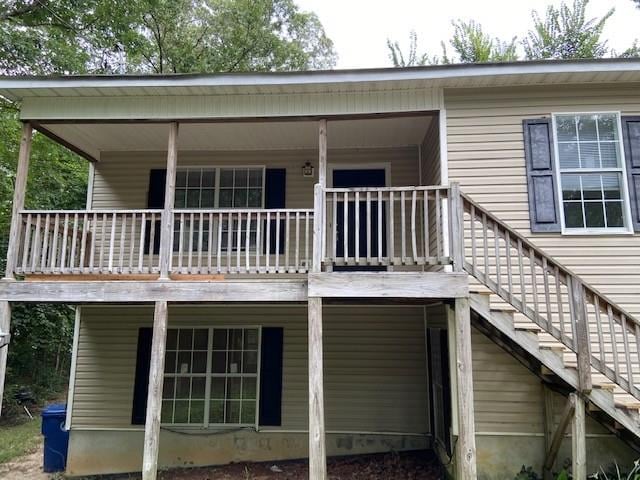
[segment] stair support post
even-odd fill
[[[591,369],[591,358],[588,319],[586,305],[585,291],[583,283],[577,277],[571,277],[570,283],[571,303],[571,307],[570,311],[574,328],[574,339],[577,357],[578,381],[578,389],[580,393],[587,394],[592,390]]]
[[[472,356],[470,310],[468,298],[455,298],[455,337],[456,357],[458,425],[458,438],[455,449],[456,453],[457,474],[456,478],[468,480],[477,478],[476,461],[475,422],[472,370]]]
[[[168,306],[166,301],[159,301],[155,303],[153,329],[148,391],[145,428],[143,459],[143,480],[156,480],[157,473],[160,429],[162,396],[168,316]]]
[[[452,182],[449,189],[450,242],[451,248],[451,253],[454,271],[459,272],[464,271],[464,215],[459,182]]]
[[[573,478],[578,479],[587,479],[586,448],[586,437],[585,414],[585,401],[577,394],[573,393],[569,395],[569,400],[574,406],[574,414],[572,424],[572,470]]]
[[[1,417],[4,390],[4,386],[9,345],[8,344],[0,348],[0,415]],[[11,304],[7,301],[0,301],[0,333],[10,333],[11,308]]]

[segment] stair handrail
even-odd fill
[[[583,279],[465,194],[461,193],[463,214],[465,230],[471,230],[471,245],[467,242],[465,254],[464,269],[492,291],[577,354],[581,389],[587,392],[590,388],[590,366],[594,368],[634,396],[640,399],[640,392],[634,384],[629,334],[635,335],[635,353],[640,353],[640,321]],[[482,251],[485,265],[490,265],[488,251],[489,230],[493,236],[496,282],[492,279],[489,269],[481,270],[478,265],[476,250],[477,250],[476,225],[479,220],[482,228]],[[603,316],[607,319],[613,354],[613,369],[608,365],[605,355],[603,325],[601,321]],[[536,272],[538,268],[542,269],[543,277],[545,316],[540,314]],[[592,354],[589,327],[589,318],[594,318],[597,330],[599,357]],[[619,325],[623,339],[624,358],[626,365],[626,379],[620,369],[618,354],[618,333],[614,324]],[[516,251],[519,278],[520,294],[514,293],[513,282],[512,250]],[[500,240],[504,243],[508,281],[505,289],[501,277]],[[552,286],[555,292],[560,329],[554,325],[554,316],[550,300]],[[568,338],[563,318],[565,314],[563,310],[565,303],[569,304],[570,330],[571,338]],[[524,266],[530,270],[531,292],[526,290]],[[534,309],[527,305],[527,294],[533,299]],[[555,277],[555,285],[549,285],[549,276]],[[469,245],[471,248],[471,262],[467,262]],[[527,256],[522,255],[524,251],[528,252]],[[564,302],[563,297],[567,298],[569,302]]]

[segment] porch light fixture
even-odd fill
[[[308,161],[303,165],[302,169],[302,173],[303,177],[313,177],[314,175],[314,166]]]

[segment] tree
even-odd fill
[[[517,60],[516,41],[516,36],[509,42],[502,41],[497,38],[491,38],[489,34],[484,33],[480,24],[472,20],[466,22],[459,20],[452,22],[454,28],[454,34],[450,42],[462,63],[497,62],[512,61]]]
[[[536,11],[532,12],[534,29],[529,31],[527,38],[523,41],[523,45],[527,59],[560,59],[583,58],[598,58],[606,56],[609,52],[606,40],[601,39],[603,29],[607,21],[615,13],[613,8],[601,18],[586,19],[586,9],[590,0],[574,0],[572,7],[564,3],[558,8],[549,5],[543,19]]]
[[[402,51],[398,41],[393,42],[389,39],[387,39],[387,47],[389,51],[389,57],[395,67],[400,67],[423,66],[434,62],[425,53],[418,55],[417,52],[417,46],[418,40],[416,31],[411,31],[409,35],[409,50],[406,56]]]

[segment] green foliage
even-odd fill
[[[431,63],[430,60],[426,54],[417,55],[417,46],[418,40],[416,31],[411,31],[409,35],[409,50],[406,56],[402,51],[398,41],[393,42],[389,39],[387,39],[387,47],[389,51],[389,58],[395,67],[400,67],[423,66]]]
[[[609,52],[606,40],[601,39],[603,29],[607,20],[614,14],[614,8],[601,18],[586,19],[586,9],[590,0],[574,0],[572,7],[563,2],[560,7],[549,6],[546,11],[545,18],[541,18],[538,12],[532,12],[534,27],[523,42],[525,53],[527,59],[560,59],[583,58],[598,58],[606,56]]]
[[[454,29],[454,33],[450,42],[458,56],[461,62],[466,63],[494,62],[513,61],[517,60],[516,41],[516,36],[509,42],[504,42],[497,38],[493,38],[484,32],[480,24],[472,20],[466,22],[459,20],[453,22]]]
[[[39,420],[36,419],[12,425],[4,425],[0,430],[0,464],[4,463],[29,453],[33,452],[41,441],[40,429],[41,423]]]
[[[632,469],[628,472],[622,472],[619,467],[615,462],[606,469],[606,470],[602,467],[593,475],[588,478],[603,480],[640,480],[640,458],[634,462]]]

